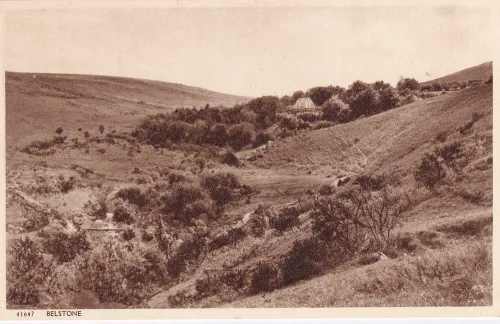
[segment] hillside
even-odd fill
[[[115,127],[122,125],[134,126],[134,122],[147,115],[156,113],[165,112],[177,107],[204,107],[207,103],[213,106],[222,105],[230,107],[237,103],[247,102],[249,98],[224,94],[203,89],[172,83],[128,78],[86,75],[30,73],[22,73],[6,72],[6,81],[7,127],[7,146],[13,143],[24,144],[30,141],[36,136],[52,134],[57,127],[64,125],[74,131],[78,128],[96,128],[101,124],[110,124]],[[31,131],[33,125],[37,125],[37,135]]]
[[[192,276],[186,278],[177,285],[153,297],[148,304],[153,307],[180,305],[190,307],[298,307],[413,306],[481,304],[487,300],[456,300],[454,283],[461,275],[458,269],[447,279],[440,282],[429,273],[429,278],[411,277],[421,266],[431,273],[448,266],[466,269],[472,258],[485,265],[490,262],[484,248],[491,246],[492,148],[492,85],[462,90],[412,104],[349,123],[296,135],[273,143],[255,165],[268,170],[257,173],[279,173],[299,176],[304,190],[296,205],[301,211],[308,202],[306,186],[316,179],[329,180],[332,184],[338,177],[377,174],[383,174],[403,190],[409,190],[416,206],[404,216],[404,221],[394,236],[412,238],[419,247],[415,250],[402,248],[386,261],[367,265],[348,262],[339,267],[325,270],[321,276],[248,296],[244,295],[237,299],[226,292],[203,298],[195,286],[206,277],[202,269],[212,269],[208,277],[216,286],[217,271],[248,271],[262,262],[266,264],[279,264],[296,240],[304,240],[310,235],[312,226],[307,220],[308,213],[302,215],[306,220],[296,227],[281,234],[271,232],[262,238],[249,238],[237,243],[234,247],[209,256]],[[468,171],[446,189],[431,193],[422,188],[415,188],[413,173],[424,154],[443,144],[437,138],[445,137],[445,145],[459,141],[474,156],[463,169]],[[491,269],[485,268],[479,277],[469,279],[479,283],[482,289],[491,284]],[[485,198],[482,203],[467,203],[460,195],[479,190]],[[245,176],[247,182],[252,178],[244,169],[237,173]],[[473,126],[468,132],[458,131],[465,125]],[[436,286],[426,287],[428,282],[435,282]],[[471,124],[472,116],[480,116]],[[469,293],[460,292],[464,297]],[[241,152],[243,158],[247,152]]]
[[[440,83],[465,82],[472,80],[479,80],[486,81],[493,73],[492,67],[494,62],[487,62],[470,68],[468,68],[439,78],[420,83],[423,85],[430,85],[435,82]]]
[[[310,171],[314,174],[333,178],[367,172],[398,172],[407,173],[414,165],[419,157],[435,142],[434,138],[440,133],[451,134],[458,127],[468,122],[473,113],[485,113],[478,125],[482,130],[492,130],[492,86],[484,85],[479,87],[461,90],[410,104],[376,115],[351,122],[285,139],[276,143],[258,163],[262,168],[278,165],[292,173]]]
[[[228,146],[161,141],[156,146],[130,134],[145,116],[167,110],[157,82],[129,80],[117,83],[106,77],[60,77],[10,74],[7,81],[7,185],[8,307],[75,308],[300,307],[409,306],[471,306],[492,305],[492,130],[492,84],[485,84],[450,92],[357,120],[320,129],[304,128],[257,147],[236,152],[237,164],[223,162]],[[334,218],[358,203],[357,196],[366,198],[366,211],[386,211],[394,227],[382,229],[382,238],[364,228],[351,247],[352,231],[347,231],[347,243],[335,240],[345,234],[327,236],[339,223],[356,218]],[[437,155],[423,177],[442,177],[430,187],[417,182],[414,174],[426,153]],[[162,126],[160,118],[150,120],[148,125],[161,135],[176,129]],[[28,257],[30,269],[19,270]],[[351,177],[340,186],[337,181],[344,176]],[[27,290],[27,279],[37,289]],[[348,229],[359,223],[345,223]]]

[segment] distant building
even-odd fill
[[[293,107],[299,109],[304,109],[302,108],[311,109],[316,108],[316,106],[309,96],[304,98],[298,98]]]

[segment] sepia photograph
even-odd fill
[[[6,305],[8,310],[177,309],[412,307],[481,307],[493,305],[493,91],[494,17],[491,6],[362,6],[356,5],[328,6],[254,6],[214,6],[17,8],[4,10],[5,130],[5,229]]]

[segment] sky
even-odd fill
[[[253,8],[78,9],[12,10],[6,13],[5,63],[6,71],[93,74],[132,77],[179,83],[231,94],[252,96],[269,95],[291,95],[294,91],[319,86],[333,85],[346,86],[358,79],[367,82],[383,80],[394,85],[403,76],[425,81],[492,60],[492,18],[490,9],[478,7],[335,7],[314,8],[302,7],[279,8]]]

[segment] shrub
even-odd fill
[[[69,234],[64,232],[57,232],[54,234],[48,236],[45,240],[44,244],[44,248],[46,252],[53,255],[57,261],[62,263],[71,261],[78,255],[90,249],[90,243],[88,242],[86,234],[81,231]]]
[[[55,136],[53,140],[41,141],[34,141],[22,149],[22,152],[29,154],[42,155],[47,155],[55,153],[54,149],[50,150],[48,150],[57,144],[56,142],[56,138],[63,138],[63,141],[60,143],[64,142],[65,136],[62,137],[56,137]]]
[[[54,145],[53,141],[34,141],[28,146],[27,146],[25,150],[28,148],[35,148],[39,150],[44,150],[49,148],[53,146]]]
[[[87,131],[85,131],[84,134],[85,138],[89,138],[90,137],[90,133]]]
[[[386,186],[385,181],[383,176],[371,175],[361,175],[356,177],[356,179],[354,183],[359,185],[362,189],[370,191],[378,191],[384,189]]]
[[[201,170],[199,171],[203,171],[204,167],[205,167],[206,163],[205,159],[204,159],[200,157],[199,157],[195,159],[195,163],[198,167]]]
[[[198,234],[191,235],[191,237],[184,241],[182,243],[174,254],[167,262],[167,270],[170,276],[175,278],[179,277],[189,263],[197,260],[204,250],[206,245],[206,237],[202,235]]]
[[[468,122],[462,126],[457,129],[462,135],[464,135],[468,133],[468,132],[472,127],[483,115],[484,114],[474,113],[472,115],[471,121]]]
[[[221,146],[221,147],[226,145],[227,141],[228,134],[227,133],[226,126],[223,124],[214,124],[210,129],[210,131],[206,139],[207,144],[212,144],[217,146]]]
[[[351,254],[360,248],[366,241],[367,233],[378,244],[382,246],[390,245],[392,241],[394,228],[399,224],[402,213],[409,208],[409,199],[395,191],[387,188],[375,193],[362,189],[358,190],[348,190],[327,199],[320,199],[316,201],[312,210],[313,226],[313,232],[321,239],[335,244],[346,252]]]
[[[368,87],[353,98],[350,103],[350,107],[351,113],[353,117],[357,118],[363,115],[367,116],[371,115],[376,112],[375,110],[377,106],[377,94],[372,88]]]
[[[104,125],[100,125],[99,128],[99,133],[102,134],[104,133],[104,128],[105,130]]]
[[[278,108],[279,98],[272,96],[264,96],[253,99],[245,105],[246,107],[252,110],[256,115],[256,124],[260,129],[266,128],[274,122],[276,118],[276,113]]]
[[[191,185],[178,185],[172,190],[173,191],[162,198],[164,205],[163,210],[174,218],[182,221],[186,224],[190,223],[195,219],[199,217],[203,214],[210,216],[212,215],[213,211],[212,205],[202,190],[198,187]]]
[[[72,176],[67,180],[63,178],[62,179],[60,178],[58,182],[58,186],[60,190],[62,193],[66,193],[73,189],[76,183],[76,181],[74,177]]]
[[[444,143],[446,140],[448,136],[446,132],[441,132],[434,138],[439,142]]]
[[[141,193],[140,189],[138,188],[124,188],[120,190],[116,193],[116,197],[124,200],[129,202],[130,203],[134,204],[140,208],[144,207],[147,203],[147,199],[145,195]]]
[[[107,214],[108,210],[106,203],[106,198],[105,196],[101,196],[98,200],[97,204],[93,205],[91,205],[91,208],[90,215],[94,216],[97,219],[105,219]]]
[[[490,75],[490,76],[486,82],[484,83],[488,84],[492,84],[493,82],[493,75]]]
[[[201,181],[201,185],[209,194],[211,198],[215,201],[218,206],[222,206],[228,204],[232,200],[233,194],[233,189],[240,187],[240,184],[238,179],[234,174],[230,173],[219,173],[217,174],[204,176]]]
[[[58,127],[55,132],[57,132],[55,133],[59,135],[63,132],[63,128],[62,127]]]
[[[485,198],[484,192],[477,190],[472,192],[464,189],[463,189],[458,192],[458,195],[468,202],[472,204],[479,205]]]
[[[453,234],[457,235],[461,237],[466,236],[474,236],[479,234],[483,231],[486,226],[491,225],[493,221],[493,217],[489,217],[485,218],[473,219],[463,221],[458,223],[441,225],[436,228],[437,231]]]
[[[255,130],[253,125],[245,122],[233,126],[229,129],[228,134],[228,145],[233,149],[237,151],[241,150],[242,148],[251,143],[255,135]]]
[[[269,141],[271,140],[271,136],[266,132],[260,132],[256,135],[253,145],[254,149],[255,148],[265,144]]]
[[[128,305],[136,304],[142,301],[149,296],[158,288],[156,285],[162,285],[166,284],[166,273],[161,256],[156,251],[135,251],[126,247],[129,243],[106,242],[106,243],[95,248],[87,253],[78,265],[79,267],[76,280],[79,287],[90,290],[98,297],[101,302],[116,302]]]
[[[240,186],[240,194],[244,196],[246,195],[250,195],[253,191],[252,187],[251,187],[248,185],[244,184]]]
[[[402,78],[398,81],[397,86],[398,91],[402,91],[406,89],[408,89],[411,91],[419,90],[420,86],[418,82],[418,81],[412,78]]]
[[[446,172],[439,162],[435,154],[426,153],[414,173],[414,177],[417,182],[423,185],[427,188],[431,190],[446,177]]]
[[[67,138],[67,136],[54,136],[54,137],[52,141],[53,144],[55,145],[59,144],[63,144]]]
[[[333,102],[327,102],[321,107],[322,113],[322,118],[325,120],[329,121],[334,122],[338,121],[338,114],[339,114],[341,110],[341,106],[337,103]]]
[[[172,308],[187,308],[196,300],[196,296],[188,293],[184,290],[180,290],[173,295],[168,296],[168,305]]]
[[[129,241],[136,237],[136,235],[133,229],[132,228],[128,228],[122,232],[122,237],[125,241]]]
[[[364,254],[359,257],[357,262],[361,265],[367,265],[372,264],[378,261],[379,261],[380,257],[378,253],[370,253],[368,254]]]
[[[272,291],[280,286],[278,275],[278,268],[272,265],[263,262],[259,262],[253,271],[251,278],[250,288],[250,292],[255,294],[264,291]]]
[[[400,235],[399,235],[395,238],[394,243],[395,248],[403,249],[409,252],[413,252],[417,250],[419,248],[420,244],[419,240],[410,234],[405,233]]]
[[[134,218],[131,214],[125,207],[120,206],[115,209],[115,210],[113,214],[113,221],[121,223],[124,223],[128,225],[132,224],[134,222]]]
[[[288,229],[299,225],[299,219],[300,211],[295,207],[285,207],[279,212],[277,216],[271,218],[270,222],[270,226],[280,232],[284,232]]]
[[[244,271],[240,269],[230,269],[223,272],[220,277],[221,282],[222,282],[228,287],[236,291],[240,291],[244,289],[246,284],[246,276],[245,271]]]
[[[321,270],[321,263],[324,259],[325,255],[326,245],[313,237],[311,238],[299,241],[295,241],[291,250],[285,255],[282,265],[283,279],[285,284],[291,284],[297,281],[308,278],[313,275],[319,273]]]
[[[7,302],[11,305],[26,305],[35,306],[39,304],[40,298],[40,292],[34,287],[28,286],[25,284],[7,284]]]
[[[271,212],[268,206],[259,205],[252,215],[250,216],[249,225],[252,235],[259,237],[263,235],[268,226],[267,222],[271,216]]]
[[[147,243],[148,242],[152,241],[154,239],[154,235],[152,233],[145,231],[143,233],[142,231],[141,239],[142,241]]]
[[[320,106],[324,104],[336,91],[332,86],[328,87],[316,87],[312,88],[307,91],[306,96],[310,97],[312,101],[313,101],[315,105]]]
[[[154,237],[159,249],[165,256],[170,257],[174,250],[176,245],[177,241],[176,235],[171,235],[171,233],[167,232],[165,222],[158,216],[155,220],[155,225],[156,225],[154,233]]]
[[[279,126],[284,129],[289,130],[294,130],[296,129],[299,122],[294,116],[292,116],[282,115],[280,121]]]
[[[336,123],[329,121],[324,121],[316,123],[313,127],[314,130],[318,130],[319,129],[331,127],[336,125]]]
[[[53,266],[50,260],[43,255],[42,251],[35,241],[28,237],[15,238],[8,246],[7,263],[6,269],[7,271],[7,301],[9,305],[38,305],[40,294],[44,289],[49,277],[53,271]]]
[[[451,166],[453,161],[454,161],[463,157],[464,155],[461,144],[460,142],[454,142],[454,143],[440,147],[438,147],[434,150],[435,154],[443,159],[447,165]]]
[[[237,167],[240,166],[240,162],[233,152],[229,151],[228,151],[222,155],[221,159],[221,163],[227,164],[228,165]]]
[[[201,278],[196,280],[195,284],[195,288],[199,296],[203,297],[212,296],[220,292],[221,287],[221,283],[219,282],[219,278],[215,277],[216,278],[212,278],[207,272],[205,272],[205,276]]]
[[[231,229],[220,234],[210,241],[209,246],[209,250],[213,251],[214,250],[222,248],[224,246],[231,245],[229,244],[234,244],[246,237],[246,232],[241,228],[231,228]]]
[[[321,118],[321,117],[315,114],[311,113],[303,113],[296,116],[300,119],[306,122],[313,123],[320,120]]]
[[[186,176],[180,173],[176,172],[170,172],[167,176],[167,180],[170,185],[177,184],[175,183],[183,182],[187,180]]]
[[[30,232],[38,230],[46,226],[50,223],[50,215],[51,214],[35,212],[37,213],[29,213],[27,219],[23,224],[24,229],[26,232]]]
[[[433,82],[431,86],[433,91],[441,91],[443,89],[441,84],[437,82]]]
[[[299,121],[297,126],[297,130],[301,130],[310,128],[311,125],[307,122],[301,121]]]

